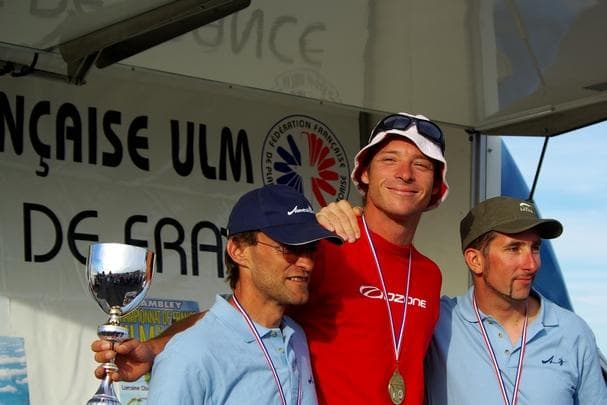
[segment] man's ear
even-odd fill
[[[242,244],[237,243],[232,239],[228,239],[226,247],[226,252],[232,259],[235,263],[241,266],[246,266],[248,259],[246,252],[248,247]]]
[[[478,275],[482,274],[483,270],[483,265],[485,258],[482,251],[474,248],[469,247],[464,250],[464,258],[468,267],[474,274]]]
[[[369,177],[368,170],[369,172],[368,164],[367,166],[361,173],[361,182],[366,185],[368,186],[369,184]]]
[[[443,185],[443,177],[442,173],[443,167],[442,163],[438,162],[439,161],[432,160],[433,163],[434,173],[433,185],[431,193],[431,201],[438,201]]]
[[[440,181],[434,181],[434,182],[431,194],[431,200],[433,201],[438,200],[442,187],[442,180]]]

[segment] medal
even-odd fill
[[[405,385],[404,380],[397,368],[393,374],[389,381],[388,388],[391,400],[393,404],[400,404],[403,402],[405,395]]]

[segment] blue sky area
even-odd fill
[[[607,290],[607,272],[605,268],[605,254],[607,250],[605,232],[607,225],[607,121],[555,137],[549,140],[534,198],[542,216],[556,218],[564,224],[564,231],[561,237],[551,241],[567,286],[574,311],[584,318],[594,331],[599,346],[603,354],[607,354]],[[535,171],[539,160],[544,138],[510,137],[503,138],[528,185],[531,189]]]

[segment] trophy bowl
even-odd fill
[[[92,296],[109,318],[105,324],[99,326],[97,332],[99,338],[113,342],[121,342],[129,338],[128,329],[120,325],[120,318],[132,311],[142,302],[151,284],[154,262],[154,253],[146,248],[118,243],[95,243],[90,246],[86,266],[88,285]],[[102,365],[106,372],[105,376],[95,395],[88,401],[86,405],[121,405],[112,386],[110,372],[118,369],[113,360]]]

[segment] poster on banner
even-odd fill
[[[195,301],[181,300],[161,298],[148,298],[143,300],[142,304],[133,312],[121,318],[121,325],[128,328],[130,337],[143,341],[156,337],[172,324],[193,314],[199,312],[199,304]],[[148,386],[150,375],[146,374],[134,382],[119,382],[121,403],[125,405],[135,404],[142,405],[146,403],[148,390]]]
[[[16,337],[0,336],[0,404],[5,405],[30,405],[29,392],[24,341],[23,337]]]

